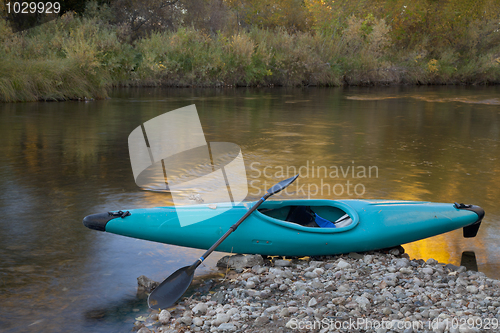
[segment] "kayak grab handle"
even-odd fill
[[[120,210],[121,211],[115,212],[108,212],[109,216],[112,216],[124,218],[124,217],[132,215],[129,211],[124,212]]]
[[[471,211],[475,212],[478,216],[478,218],[476,222],[475,223],[481,222],[485,215],[485,211],[481,207],[474,205],[467,205],[462,203],[458,204],[459,203],[454,203],[454,207],[458,209],[468,210]]]
[[[455,208],[459,209],[470,208],[472,207],[472,205],[468,205],[461,203],[460,204],[456,202],[454,204]]]

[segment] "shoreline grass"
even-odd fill
[[[119,86],[217,87],[226,86],[324,86],[367,85],[500,84],[500,46],[497,42],[498,29],[475,26],[476,30],[494,34],[475,41],[471,40],[466,48],[462,45],[442,47],[438,50],[431,48],[424,38],[413,46],[402,47],[394,42],[391,28],[383,19],[369,18],[370,30],[366,29],[367,20],[350,17],[341,32],[325,33],[315,31],[290,33],[283,29],[270,30],[256,27],[238,33],[230,32],[209,33],[193,28],[180,28],[175,31],[154,32],[133,42],[125,41],[119,28],[93,17],[81,17],[65,14],[60,18],[22,33],[14,34],[0,18],[0,55],[3,59],[0,65],[0,102],[105,98],[112,87]],[[477,35],[471,32],[470,39]]]

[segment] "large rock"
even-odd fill
[[[220,259],[217,263],[217,267],[237,269],[248,268],[258,265],[262,265],[264,262],[262,256],[258,255],[235,255],[231,256],[226,256]]]
[[[153,280],[143,275],[137,278],[137,280],[139,289],[142,289],[149,293],[159,285],[160,283]]]

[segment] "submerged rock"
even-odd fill
[[[149,293],[159,285],[160,283],[153,280],[143,275],[142,275],[137,278],[138,286],[138,288],[143,290]]]

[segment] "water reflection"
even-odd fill
[[[460,230],[404,246],[411,257],[437,260],[458,265],[463,251],[476,252],[478,270],[497,278],[500,261],[497,199],[500,195],[499,138],[500,128],[499,87],[421,87],[417,88],[392,88],[220,90],[204,89],[125,89],[117,91],[111,100],[87,102],[0,104],[0,224],[2,231],[0,235],[0,330],[7,332],[29,331],[36,332],[118,332],[130,329],[135,318],[130,309],[136,306],[136,278],[143,274],[158,280],[163,279],[177,268],[194,261],[201,251],[141,241],[88,230],[80,223],[84,216],[102,211],[168,205],[172,202],[168,194],[140,192],[134,182],[128,155],[127,138],[129,133],[140,124],[162,113],[196,103],[207,142],[232,142],[241,146],[251,186],[247,200],[255,199],[271,184],[302,167],[301,188],[296,187],[276,197],[308,197],[314,189],[316,198],[371,198],[475,203],[485,208],[486,216],[476,239],[464,239]],[[102,318],[88,319],[93,310],[106,309],[128,303],[122,316],[111,310]],[[363,177],[342,170],[354,166],[377,167],[378,173]],[[210,272],[219,256],[210,257],[200,273]],[[313,166],[329,170],[326,175],[311,172]],[[358,195],[353,191],[356,184],[363,184],[364,192]],[[338,177],[329,171],[339,168]]]
[[[465,267],[469,270],[478,271],[477,262],[477,260],[474,252],[472,251],[465,251],[462,253],[460,265]]]

